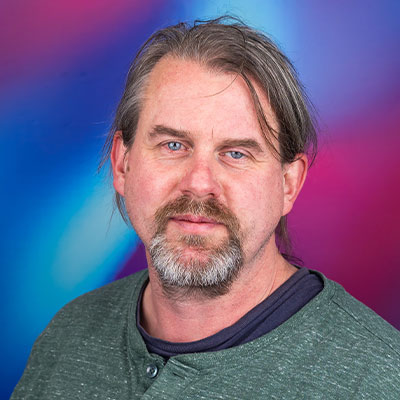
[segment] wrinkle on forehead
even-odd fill
[[[194,60],[189,60],[166,55],[156,64],[149,77],[143,98],[143,102],[160,100],[167,95],[169,98],[170,102],[178,101],[207,99],[222,95],[235,97],[240,96],[246,100],[248,112],[258,121],[258,117],[255,104],[248,85],[240,74],[231,72],[225,72],[211,68],[204,64]],[[257,94],[262,108],[269,125],[276,132],[278,132],[278,123],[267,98],[268,94],[262,89],[255,79],[249,78]],[[271,132],[270,137],[274,146],[279,147],[278,142],[275,135]],[[171,87],[183,86],[184,83],[185,89],[180,91],[176,89],[171,91]],[[268,141],[261,127],[260,122],[258,122],[262,136],[267,143]],[[193,75],[197,79],[190,79]],[[212,91],[209,90],[212,85]]]

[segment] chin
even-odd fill
[[[227,240],[222,244],[215,246],[205,246],[209,243],[202,243],[202,245],[192,246],[179,242],[178,244],[169,242],[165,235],[156,235],[152,241],[149,250],[152,265],[158,274],[161,284],[170,293],[175,288],[179,291],[184,290],[199,290],[204,293],[208,287],[214,295],[218,292],[217,287],[221,288],[220,294],[226,293],[227,289],[236,278],[243,264],[243,258],[240,243],[234,240]],[[203,242],[204,237],[195,238],[196,241]],[[194,240],[191,236],[190,242]]]

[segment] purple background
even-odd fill
[[[1,332],[2,383],[0,397],[7,399],[22,372],[34,340],[59,308],[77,295],[124,275],[134,267],[145,267],[136,235],[124,226],[117,214],[112,219],[112,187],[106,174],[95,174],[100,151],[122,89],[126,72],[139,45],[157,28],[183,20],[212,17],[229,12],[272,35],[293,61],[319,112],[321,145],[320,153],[289,219],[296,251],[308,267],[320,270],[343,285],[349,292],[369,306],[395,326],[400,329],[400,264],[399,260],[400,196],[399,126],[400,118],[400,56],[400,1],[224,1],[100,0],[83,2],[75,0],[3,0],[0,9],[0,172],[2,187],[0,199],[1,221],[1,315],[5,325]]]

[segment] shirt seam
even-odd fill
[[[332,300],[334,304],[349,316],[360,326],[364,329],[372,336],[388,347],[396,354],[400,357],[400,352],[396,350],[397,349],[393,347],[393,345],[389,343],[380,336],[378,335],[368,327],[368,326],[358,319],[342,305],[339,301],[334,298]]]

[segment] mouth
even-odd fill
[[[172,220],[179,221],[194,223],[205,224],[221,224],[214,220],[214,219],[201,216],[193,215],[179,215],[171,218]]]
[[[171,221],[185,231],[192,234],[198,234],[205,233],[220,226],[224,225],[214,219],[202,216],[186,214],[184,215],[178,215],[170,218],[170,222]]]

